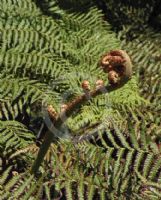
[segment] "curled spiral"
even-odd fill
[[[104,72],[108,74],[108,79],[111,85],[112,84],[119,84],[131,78],[132,74],[132,65],[131,60],[129,56],[126,52],[127,51],[121,50],[113,50],[108,53],[104,54],[101,58],[99,62],[99,66],[103,69]]]

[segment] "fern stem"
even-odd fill
[[[111,84],[106,86],[103,91],[99,89],[95,89],[90,92],[88,97],[86,96],[88,95],[84,94],[76,98],[72,101],[67,104],[67,108],[62,112],[60,113],[58,118],[55,121],[55,117],[54,119],[51,119],[54,123],[55,130],[59,130],[62,125],[67,119],[67,118],[71,116],[74,111],[84,104],[90,99],[87,97],[93,98],[103,93],[108,93],[117,89],[118,89],[124,85],[129,80],[128,78],[126,79],[118,85],[116,83],[115,85]],[[31,170],[31,174],[36,174],[49,148],[51,143],[52,143],[54,136],[52,132],[47,132],[43,142],[38,153],[38,155],[33,165]],[[52,117],[52,115],[49,116]],[[66,117],[63,117],[64,116]]]
[[[33,164],[31,171],[31,174],[36,174],[36,173],[38,170],[47,152],[49,147],[50,147],[50,145],[53,139],[53,134],[52,134],[49,132],[46,133],[46,134],[43,142],[38,153],[38,155],[36,159]]]

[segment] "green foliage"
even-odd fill
[[[1,109],[0,107],[1,112],[0,116],[1,120],[8,119],[18,119],[24,121],[22,117],[26,117],[26,115],[31,113],[32,107],[35,103],[39,103],[43,101],[46,102],[52,102],[55,97],[55,102],[58,101],[59,97],[57,93],[53,91],[48,91],[48,85],[44,83],[42,83],[36,80],[31,80],[27,78],[13,78],[11,75],[9,79],[9,77],[5,77],[1,78],[0,82],[2,85],[0,93],[0,97],[1,101],[0,100]],[[27,123],[26,121],[23,123]]]
[[[146,99],[151,102],[151,109],[153,113],[155,113],[156,118],[155,119],[158,124],[160,119],[159,115],[160,105],[160,93],[161,89],[160,78],[160,43],[159,41],[160,33],[155,33],[153,29],[149,28],[145,28],[145,29],[142,33],[141,32],[137,38],[130,41],[125,39],[122,42],[122,46],[126,45],[127,50],[129,50],[129,52],[132,56],[133,59],[136,64],[137,62],[136,70],[136,74],[139,80],[140,86],[140,90],[145,99]],[[123,33],[127,31],[128,30],[123,30],[125,31],[120,32],[120,37],[125,34]],[[139,52],[138,50],[141,46],[141,50]]]
[[[148,23],[156,5],[154,1],[136,1],[116,1],[110,0],[92,1],[88,0],[84,1],[67,0],[63,2],[58,0],[47,1],[21,0],[0,0],[0,9],[0,109],[0,199],[7,199],[50,199],[56,198],[75,199],[154,199],[160,199],[161,186],[160,131],[160,77],[160,33],[150,27]],[[102,95],[93,99],[80,109],[80,112],[75,112],[67,121],[66,125],[73,136],[71,141],[57,140],[50,148],[46,156],[45,160],[36,177],[30,175],[29,170],[36,156],[38,148],[35,143],[35,135],[40,127],[39,123],[43,120],[45,106],[51,104],[59,113],[61,104],[66,102],[83,93],[80,84],[84,80],[89,80],[93,89],[96,81],[101,78],[108,84],[107,77],[97,65],[101,55],[109,50],[124,48],[131,57],[134,65],[134,74],[131,80],[125,86],[110,94]],[[111,30],[116,30],[116,34]]]
[[[0,187],[0,192],[1,198],[2,200],[9,199],[21,199],[25,200],[29,199],[33,199],[35,200],[42,197],[42,182],[43,178],[41,178],[38,180],[34,180],[33,176],[29,175],[27,175],[27,173],[20,175],[18,174],[13,176],[8,181],[10,174],[13,172],[10,167],[2,174],[1,178]],[[33,197],[31,196],[34,195]]]
[[[24,170],[22,169],[21,168],[21,163],[23,160],[26,161],[28,160],[27,156],[29,156],[27,154],[23,154],[21,157],[14,155],[17,152],[21,149],[26,147],[31,144],[32,144],[34,138],[32,133],[22,124],[17,121],[11,121],[7,120],[9,121],[0,121],[0,171],[3,171],[6,167],[11,165],[12,166],[18,170]]]

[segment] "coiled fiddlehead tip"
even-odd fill
[[[112,84],[121,84],[121,83],[130,79],[132,75],[132,65],[131,60],[129,56],[126,51],[122,50],[114,50],[107,53],[102,56],[99,62],[99,66],[102,68],[105,73],[108,73],[108,79],[111,85]]]

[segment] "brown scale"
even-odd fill
[[[99,65],[103,70],[106,73],[108,73],[108,79],[111,84],[116,84],[120,83],[124,79],[131,77],[132,73],[132,65],[129,57],[125,51],[121,50],[115,50],[113,51],[112,51],[103,55],[100,60]]]
[[[48,113],[51,118],[51,119],[55,119],[55,121],[58,116],[58,113],[56,112],[52,105],[48,105],[47,109]]]

